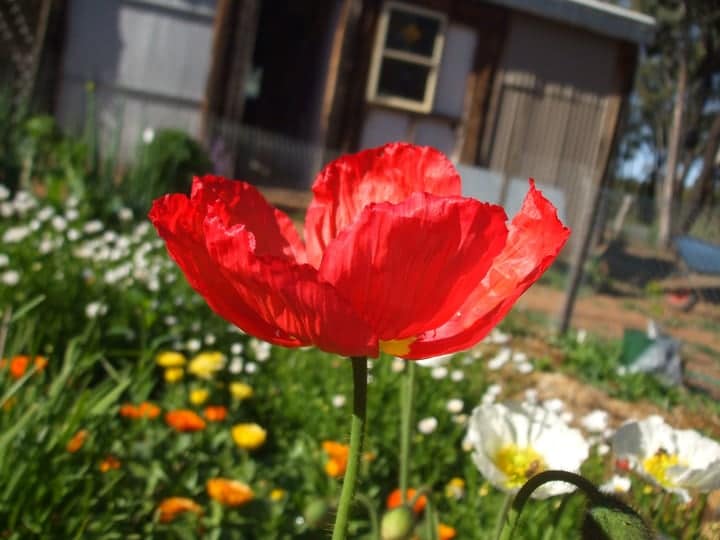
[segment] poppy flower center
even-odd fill
[[[521,486],[532,476],[547,469],[547,466],[542,456],[531,447],[525,447],[521,448],[514,444],[510,444],[501,448],[497,453],[495,457],[494,462],[498,469],[505,474],[506,478],[505,483],[507,488],[516,488]]]
[[[389,340],[379,340],[379,349],[385,353],[394,356],[403,356],[409,354],[410,346],[418,338],[414,337],[409,337],[409,338]]]
[[[672,485],[672,481],[667,477],[667,470],[673,466],[683,465],[677,454],[671,454],[661,448],[653,455],[643,460],[642,464],[645,471],[657,481],[661,486],[668,486]]]

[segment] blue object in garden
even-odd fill
[[[678,254],[690,271],[705,274],[720,274],[720,246],[716,245],[688,236],[683,236],[675,239],[674,243]]]

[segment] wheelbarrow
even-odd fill
[[[720,288],[720,245],[713,244],[690,236],[681,236],[674,239],[674,245],[677,258],[677,271],[670,277],[658,282],[665,293],[666,302],[673,307],[688,312],[700,299],[698,289],[707,289]]]

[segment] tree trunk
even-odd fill
[[[687,234],[690,230],[700,215],[702,210],[712,197],[714,170],[718,165],[715,161],[720,145],[720,112],[714,118],[708,136],[703,157],[703,165],[698,177],[695,182],[691,195],[688,210],[683,221],[682,228],[683,233]]]
[[[684,52],[681,47],[679,56],[677,87],[668,144],[668,153],[665,170],[665,174],[660,195],[658,202],[659,218],[658,247],[665,247],[669,245],[673,228],[672,222],[674,197],[676,192],[676,178],[678,161],[682,140],[683,117],[685,112],[687,80],[688,75],[687,64]]]

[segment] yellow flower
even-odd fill
[[[241,401],[250,398],[254,394],[253,388],[249,385],[245,383],[241,382],[232,382],[229,386],[230,394],[236,399]]]
[[[275,488],[270,492],[269,496],[270,500],[274,502],[278,502],[282,500],[285,496],[286,495],[286,491],[280,488]]]
[[[258,448],[264,444],[268,433],[260,425],[253,423],[242,423],[234,426],[231,431],[231,434],[234,441],[240,448],[247,450],[253,450]]]
[[[202,352],[194,357],[190,362],[188,367],[188,371],[199,378],[208,379],[212,378],[216,372],[222,370],[225,364],[225,356],[219,352]]]
[[[209,396],[209,391],[206,389],[194,389],[190,391],[189,398],[190,402],[194,405],[201,405],[206,402]]]
[[[479,497],[483,497],[487,496],[490,492],[490,485],[486,482],[479,488],[478,493]]]
[[[184,370],[181,368],[169,368],[165,370],[164,378],[166,382],[171,383],[175,383],[179,381],[183,378],[184,374]]]
[[[461,478],[457,477],[453,477],[446,485],[445,489],[445,493],[448,498],[453,498],[459,500],[464,496],[465,490],[465,481]]]
[[[186,364],[186,360],[185,356],[181,353],[172,351],[166,351],[158,354],[155,359],[158,366],[165,368],[178,368],[183,366]]]

